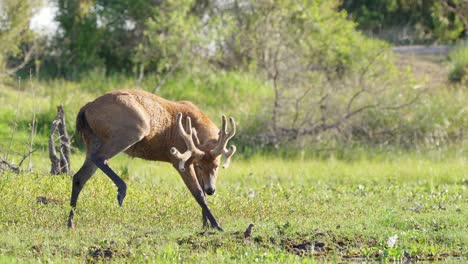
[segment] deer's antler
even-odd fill
[[[223,166],[223,168],[227,168],[228,167],[230,163],[230,159],[235,152],[237,148],[233,145],[230,146],[229,151],[226,147],[229,140],[235,135],[236,131],[236,125],[234,120],[231,116],[229,120],[231,125],[231,129],[228,133],[226,130],[227,124],[226,118],[223,114],[222,119],[222,126],[220,131],[219,132],[219,137],[217,146],[212,150],[210,152],[211,155],[215,157],[222,155],[226,158],[225,162]]]
[[[182,113],[178,112],[177,118],[178,132],[185,142],[187,146],[187,150],[183,153],[181,153],[174,147],[170,148],[170,153],[179,160],[179,170],[184,173],[185,169],[185,164],[192,156],[196,160],[200,159],[204,156],[204,152],[197,148],[193,140],[193,131],[196,129],[192,129],[190,116],[187,116],[186,121],[186,128],[183,127],[182,122]]]

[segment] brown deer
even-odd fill
[[[76,131],[81,134],[86,145],[86,158],[83,165],[73,177],[71,200],[72,208],[69,215],[68,224],[70,228],[74,227],[73,219],[78,197],[80,192],[87,181],[95,172],[99,168],[115,183],[118,189],[117,199],[120,207],[126,195],[126,183],[109,167],[108,160],[122,151],[131,156],[149,160],[169,162],[177,169],[184,182],[202,209],[203,226],[210,226],[222,231],[222,229],[211,212],[206,202],[206,194],[211,195],[215,193],[215,187],[221,156],[225,157],[224,169],[229,165],[230,159],[236,150],[235,146],[226,149],[228,141],[235,135],[236,127],[234,119],[230,118],[231,129],[228,134],[226,130],[227,123],[226,117],[222,115],[222,125],[220,131],[216,126],[197,106],[187,101],[175,102],[167,100],[142,90],[124,90],[105,94],[82,107],[77,115],[76,126]],[[185,116],[185,128],[182,122]]]

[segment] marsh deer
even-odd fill
[[[69,215],[68,224],[69,228],[74,228],[73,219],[78,197],[80,192],[87,181],[95,172],[99,168],[114,182],[118,189],[117,199],[120,206],[126,196],[127,184],[109,167],[108,160],[122,151],[131,156],[149,160],[169,162],[176,168],[188,188],[202,209],[203,226],[210,226],[222,231],[221,227],[211,212],[206,202],[206,194],[211,195],[215,193],[215,187],[221,156],[225,157],[224,168],[229,165],[231,156],[237,151],[234,145],[226,149],[228,142],[234,135],[236,131],[236,125],[234,119],[230,118],[231,129],[228,133],[226,116],[222,115],[222,123],[220,131],[216,126],[199,108],[192,103],[187,101],[175,102],[167,100],[142,90],[124,90],[105,94],[82,107],[77,116],[76,125],[76,131],[83,136],[86,147],[86,158],[83,165],[73,177],[71,200],[72,208]]]

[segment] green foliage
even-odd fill
[[[76,78],[81,71],[89,70],[103,66],[103,61],[97,56],[104,33],[103,30],[97,27],[97,14],[90,10],[89,1],[70,1],[58,0],[57,3],[59,10],[56,19],[63,31],[63,35],[58,37],[56,45],[64,45],[57,50],[61,53],[56,55],[61,59],[58,63],[63,72],[70,78]]]
[[[192,0],[185,1],[164,1],[155,11],[155,15],[147,20],[145,32],[146,41],[141,44],[138,49],[138,61],[144,64],[148,64],[152,62],[156,63],[159,72],[167,72],[182,65],[188,69],[193,61],[194,48],[195,50],[201,42],[201,35],[197,35],[202,25],[198,17],[191,13],[191,8],[194,3]]]
[[[428,1],[396,0],[373,1],[365,0],[344,0],[340,7],[348,12],[350,17],[359,24],[359,29],[364,30],[394,43],[401,44],[425,43],[437,41],[442,42],[451,42],[463,37],[463,33],[466,29],[467,21],[464,12],[468,6],[468,2],[461,0],[432,0]]]
[[[449,74],[449,78],[451,82],[456,82],[468,85],[468,45],[462,44],[454,48],[449,54],[449,57],[451,66],[451,70]]]
[[[29,28],[29,23],[33,7],[35,7],[32,1],[25,0],[3,0],[0,4],[0,78],[4,78],[7,68],[8,59],[12,57],[20,57],[24,56],[22,49],[22,45],[28,44],[28,43],[32,38],[32,34]]]
[[[57,19],[64,33],[58,36],[55,42],[59,54],[50,54],[58,58],[50,63],[59,63],[61,72],[57,74],[73,79],[83,79],[89,71],[102,71],[109,76],[115,73],[138,74],[142,78],[145,72],[160,74],[177,67],[181,64],[193,62],[189,54],[198,54],[195,50],[206,36],[200,34],[203,26],[196,10],[203,7],[203,3],[196,1],[161,1],[129,0],[107,1],[102,0],[82,1],[76,0],[70,1],[58,0],[59,11]]]
[[[277,155],[288,158],[305,156],[322,158],[334,155],[341,159],[359,158],[367,149],[360,151],[354,146],[370,146],[390,153],[404,149],[409,152],[427,148],[440,149],[450,148],[454,143],[462,149],[466,148],[466,137],[464,133],[468,125],[465,107],[467,96],[466,89],[438,89],[422,96],[418,102],[410,107],[389,111],[372,108],[344,124],[341,130],[347,132],[338,137],[333,131],[323,133],[309,141],[293,141],[280,147],[270,144],[268,129],[273,116],[270,110],[273,105],[274,91],[271,84],[258,79],[254,74],[229,71],[214,71],[195,68],[191,71],[177,72],[158,90],[158,95],[173,100],[191,100],[207,113],[214,122],[219,124],[221,113],[235,117],[238,124],[238,132],[234,140],[239,150],[238,155],[249,157],[260,153]],[[64,104],[68,130],[73,137],[74,132],[76,113],[87,102],[108,91],[140,87],[151,92],[158,81],[157,77],[147,78],[140,83],[121,75],[106,76],[103,72],[93,71],[80,83],[61,80],[22,83],[19,87],[0,86],[0,103],[2,107],[0,114],[0,150],[4,155],[8,150],[9,141],[13,134],[14,146],[10,149],[17,153],[26,153],[30,135],[31,122],[34,114],[38,133],[33,148],[41,151],[46,149],[51,123],[55,117],[57,105]],[[339,109],[345,105],[338,96],[330,109]],[[396,94],[382,99],[386,104],[400,95]]]
[[[354,131],[353,135],[358,142],[366,142],[372,145],[391,145],[400,146],[404,148],[413,148],[419,146],[428,146],[432,148],[437,148],[448,145],[452,142],[464,142],[465,138],[464,131],[468,125],[468,120],[465,113],[464,106],[467,99],[466,91],[461,90],[457,91],[437,90],[439,91],[433,91],[431,95],[425,94],[421,96],[420,100],[411,107],[400,109],[396,111],[390,111],[372,110],[368,111],[353,124]]]
[[[224,9],[221,14],[223,27],[219,34],[221,38],[216,59],[220,65],[226,65],[231,69],[243,69],[252,71],[269,82],[274,93],[271,103],[265,106],[271,117],[258,125],[266,125],[261,132],[262,144],[278,145],[293,142],[298,143],[302,148],[313,140],[327,141],[333,139],[335,133],[340,140],[353,133],[352,128],[355,118],[369,110],[383,112],[401,108],[415,97],[418,91],[410,89],[411,79],[407,74],[398,72],[394,64],[394,57],[387,43],[368,38],[355,30],[355,24],[347,20],[345,12],[336,12],[339,1],[308,1],[304,3],[295,1],[282,1],[280,2],[258,2],[250,5],[248,10],[234,6]]]
[[[463,32],[467,31],[467,18],[462,16],[463,12],[461,9],[468,8],[468,2],[455,0],[456,1],[435,1],[432,5],[431,10],[431,14],[433,26],[433,31],[436,38],[442,41],[448,42],[449,41],[454,41],[463,37]],[[463,19],[465,20],[463,23]]]
[[[153,8],[155,4],[144,0],[92,1],[83,1],[75,0],[71,1],[57,0],[58,14],[56,18],[64,34],[58,35],[55,43],[58,54],[49,54],[56,59],[50,63],[58,63],[60,71],[58,75],[78,80],[81,74],[89,71],[102,70],[108,73],[120,72],[131,73],[133,68],[133,54],[135,49],[143,39],[143,30],[146,19],[153,15]]]

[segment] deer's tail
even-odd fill
[[[91,129],[88,122],[86,118],[85,112],[87,107],[86,108],[87,105],[83,106],[85,107],[82,107],[77,115],[76,120],[76,127],[75,127],[77,135],[79,135],[82,139],[87,133],[91,132]]]

